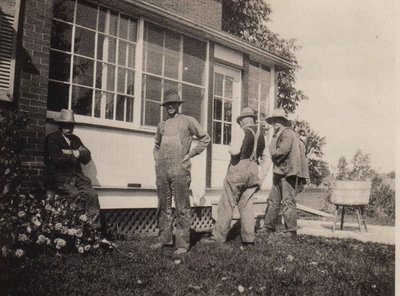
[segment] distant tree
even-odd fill
[[[337,166],[337,179],[340,180],[344,180],[348,179],[349,171],[348,164],[346,159],[345,156],[341,156],[338,161]]]
[[[390,171],[392,172],[387,173],[387,177],[392,178],[390,179],[395,179],[396,178],[395,171]]]
[[[370,155],[367,153],[363,153],[362,149],[358,149],[354,155],[351,161],[352,163],[352,169],[349,174],[349,178],[352,180],[362,180],[371,179],[374,173],[371,168],[370,163]]]

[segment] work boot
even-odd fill
[[[260,230],[260,234],[261,233],[268,235],[274,234],[276,231],[273,229],[266,227],[264,227],[264,228]]]
[[[255,246],[254,242],[242,242],[242,247],[241,245],[240,250],[245,251],[243,250],[250,249]]]
[[[186,248],[177,248],[177,249],[174,253],[174,255],[182,255],[187,253],[188,251],[188,249]]]
[[[284,237],[293,238],[297,236],[297,232],[295,231],[288,231],[284,232],[278,232],[279,235]]]

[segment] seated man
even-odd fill
[[[98,229],[101,227],[100,216],[100,208],[98,196],[91,184],[91,180],[83,174],[81,164],[88,164],[91,159],[91,152],[84,146],[79,137],[73,134],[74,126],[74,115],[72,110],[61,109],[59,118],[53,120],[59,124],[59,129],[55,132],[48,135],[46,139],[45,150],[47,169],[47,182],[50,188],[54,189],[58,193],[66,197],[75,198],[79,196],[84,197],[84,202],[87,215],[94,229]]]

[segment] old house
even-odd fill
[[[23,160],[27,184],[40,181],[45,174],[43,151],[45,135],[55,128],[52,120],[63,107],[74,110],[77,122],[75,132],[92,152],[93,161],[84,169],[98,189],[103,209],[153,209],[157,206],[154,165],[152,154],[156,125],[165,117],[159,105],[166,90],[176,87],[185,101],[180,112],[194,117],[203,125],[213,139],[206,152],[192,159],[192,193],[203,197],[202,206],[209,206],[218,197],[229,159],[227,149],[232,136],[239,127],[234,120],[243,106],[251,105],[262,119],[271,112],[276,102],[276,75],[279,70],[292,66],[290,62],[229,34],[221,30],[222,3],[217,0],[92,0],[2,0],[0,4],[0,109],[25,110],[31,114],[30,124],[24,134],[28,145]]]

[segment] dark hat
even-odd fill
[[[61,123],[75,123],[74,116],[74,114],[72,110],[62,109],[60,112],[60,113],[59,117],[54,119],[54,121]]]
[[[164,97],[164,101],[159,104],[162,106],[163,106],[168,103],[183,103],[184,101],[180,99],[178,92],[174,90],[169,90],[165,92]]]
[[[246,117],[252,117],[255,121],[257,118],[257,114],[255,114],[253,109],[249,107],[246,107],[242,109],[241,113],[237,118],[236,120],[239,125],[239,121]]]
[[[280,108],[278,108],[273,111],[272,115],[266,118],[267,123],[272,124],[275,119],[277,118],[281,118],[285,120],[287,122],[289,121],[288,117],[284,109]]]

